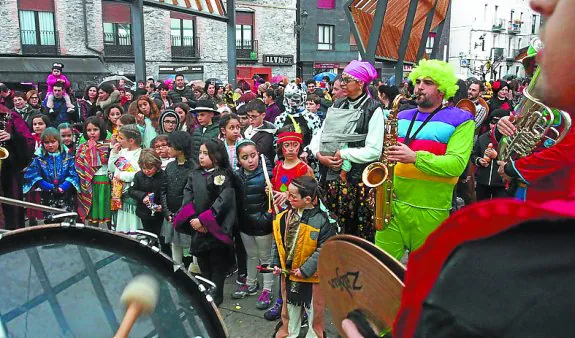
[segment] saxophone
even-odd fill
[[[376,188],[374,199],[374,227],[377,232],[385,229],[393,217],[392,210],[394,168],[396,163],[388,160],[385,151],[388,147],[393,146],[398,144],[398,121],[397,117],[399,110],[399,105],[404,96],[398,95],[394,100],[390,111],[385,122],[384,128],[385,132],[383,148],[379,161],[369,164],[364,170],[362,174],[362,181],[367,187]]]
[[[11,117],[11,112],[7,111],[7,112],[0,111],[0,130],[2,131],[6,131],[8,124],[9,121]],[[0,142],[0,171],[2,166],[2,161],[8,158],[9,156],[9,152],[6,147],[5,149],[5,144],[4,142]]]

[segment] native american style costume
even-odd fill
[[[325,305],[319,287],[319,277],[317,273],[317,269],[320,247],[327,239],[335,234],[335,229],[330,223],[329,216],[317,206],[312,209],[304,209],[301,213],[291,208],[277,215],[273,223],[274,242],[272,246],[271,266],[279,266],[285,273],[282,279],[282,298],[284,299],[282,311],[282,325],[275,337],[286,337],[299,332],[301,316],[301,306],[305,307],[308,313],[310,330],[314,330],[315,336],[308,333],[308,337],[323,337],[324,319],[324,311]],[[287,272],[300,268],[303,279]]]
[[[107,175],[108,169],[108,158],[110,149],[109,142],[100,142],[91,145],[87,142],[80,145],[76,153],[75,162],[80,184],[80,189],[78,195],[78,214],[82,222],[87,219],[93,222],[106,222],[110,221],[110,199],[111,193],[110,186],[110,182]]]
[[[66,147],[62,146],[58,153],[48,153],[40,147],[35,154],[36,156],[25,172],[25,183],[22,192],[27,193],[35,187],[41,188],[41,200],[43,205],[63,209],[70,211],[75,211],[74,198],[75,192],[80,190],[79,180],[74,163],[74,158],[68,152]],[[50,213],[44,213],[42,217],[46,218],[50,216]],[[62,192],[58,191],[58,187],[62,189]]]

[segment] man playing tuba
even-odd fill
[[[410,80],[414,82],[417,108],[403,111],[398,114],[398,145],[386,149],[389,161],[398,162],[395,168],[394,189],[395,196],[392,206],[392,217],[388,227],[376,233],[375,244],[399,260],[407,249],[412,252],[424,243],[428,235],[436,229],[450,214],[454,186],[465,169],[472,149],[475,126],[473,114],[455,107],[443,107],[443,101],[453,96],[458,88],[452,67],[447,63],[437,60],[422,60],[410,75]]]

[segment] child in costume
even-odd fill
[[[31,117],[30,122],[30,128],[32,131],[32,136],[34,140],[34,154],[36,157],[36,151],[42,149],[42,145],[41,136],[42,134],[50,123],[48,116],[41,114],[36,114]],[[42,203],[42,189],[39,187],[35,187],[34,189],[25,191],[25,197],[28,202],[39,204]],[[37,225],[37,220],[43,218],[44,215],[42,211],[30,208],[26,208],[26,215],[29,220],[29,226]]]
[[[161,196],[161,200],[164,217],[164,221],[162,227],[162,233],[165,243],[170,244],[172,258],[176,264],[180,264],[184,263],[184,257],[189,250],[191,243],[191,237],[187,234],[175,231],[173,224],[174,217],[178,211],[182,206],[184,195],[184,190],[188,177],[192,171],[192,167],[190,159],[191,153],[191,135],[185,131],[176,131],[168,136],[168,148],[169,156],[175,159],[167,165],[165,171],[167,178],[167,183]],[[200,273],[199,268],[196,263],[193,273]]]
[[[133,125],[126,125],[121,127],[118,133],[118,143],[115,144],[110,154],[110,161],[109,172],[114,178],[114,182],[122,182],[122,193],[120,198],[121,204],[121,208],[117,210],[116,225],[116,231],[127,233],[131,233],[142,228],[142,223],[140,219],[136,214],[137,202],[131,197],[127,193],[133,182],[136,172],[141,171],[138,162],[142,150],[140,146],[142,139],[141,133],[137,126]]]
[[[294,178],[306,175],[309,176],[314,176],[313,169],[301,160],[299,156],[302,152],[302,146],[303,140],[301,132],[294,131],[294,126],[286,126],[279,131],[277,144],[279,161],[277,161],[273,171],[272,185],[274,190],[274,200],[276,204],[280,209],[284,207],[288,194],[288,186]]]
[[[257,264],[269,264],[271,247],[273,239],[272,232],[272,224],[273,214],[269,209],[270,203],[266,189],[266,183],[263,165],[255,143],[250,140],[241,140],[237,147],[238,159],[241,167],[235,172],[238,203],[238,210],[242,210],[238,217],[240,235],[247,254],[247,280],[232,293],[232,298],[237,299],[257,294],[258,290],[257,275]],[[256,309],[268,309],[272,302],[272,289],[274,281],[273,274],[263,274],[263,289],[256,303]],[[271,177],[271,171],[267,174]]]
[[[24,175],[25,183],[22,191],[26,193],[36,186],[41,189],[42,204],[48,206],[63,209],[70,211],[74,211],[74,193],[80,189],[79,182],[74,163],[74,158],[68,153],[66,148],[61,142],[59,131],[54,128],[47,128],[41,135],[42,146],[36,152],[35,157]],[[44,218],[50,218],[52,214],[44,212]]]
[[[74,106],[71,101],[68,91],[70,89],[71,83],[67,78],[62,72],[64,65],[61,63],[55,62],[52,67],[52,72],[47,76],[46,83],[48,87],[47,92],[47,101],[46,105],[49,110],[50,108],[50,113],[53,113],[54,103],[54,99],[53,88],[56,83],[59,82],[63,83],[64,94],[63,96],[65,100],[68,112],[74,111]]]
[[[174,225],[178,231],[186,232],[191,235],[191,253],[196,256],[203,276],[216,284],[216,292],[214,296],[214,302],[218,306],[223,302],[223,288],[227,270],[231,263],[229,253],[233,243],[232,236],[234,227],[236,223],[236,210],[235,191],[233,183],[233,173],[230,166],[225,147],[222,141],[215,138],[206,140],[200,147],[199,158],[199,167],[193,169],[189,177],[184,192],[183,206],[174,219]]]
[[[136,214],[141,220],[144,230],[155,234],[160,237],[161,228],[163,217],[161,198],[162,193],[165,189],[166,181],[166,173],[161,169],[162,161],[155,151],[151,149],[143,149],[140,154],[138,164],[141,170],[136,173],[134,177],[133,184],[129,190],[129,196],[137,202]]]
[[[104,118],[106,122],[106,128],[112,135],[112,143],[115,144],[117,140],[117,136],[119,127],[118,123],[121,116],[124,115],[124,111],[123,107],[119,104],[114,104],[108,107],[104,113]]]
[[[326,240],[335,234],[334,228],[330,223],[328,215],[320,209],[318,201],[318,184],[314,177],[302,176],[292,180],[288,188],[290,207],[276,216],[273,225],[274,241],[272,245],[272,266],[276,275],[282,274],[282,292],[283,304],[281,316],[282,324],[275,337],[295,337],[299,335],[303,307],[309,318],[309,329],[306,337],[324,337],[324,304],[319,287],[319,279],[317,272],[319,253],[320,248]]]
[[[75,163],[80,182],[80,188],[78,196],[78,214],[82,222],[87,221],[92,225],[98,226],[99,223],[105,223],[110,222],[111,218],[110,205],[110,182],[107,175],[108,167],[109,149],[110,151],[109,141],[106,137],[107,134],[99,118],[95,116],[91,116],[85,121],[83,136],[86,141],[79,145],[75,158]]]

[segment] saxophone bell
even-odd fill
[[[383,163],[378,161],[379,162],[374,162],[370,164],[366,167],[362,173],[362,180],[364,184],[368,187],[373,188],[377,187],[383,184],[387,178],[389,173],[387,166]]]
[[[1,147],[0,145],[0,161],[7,159],[9,156],[9,152],[5,147]]]

